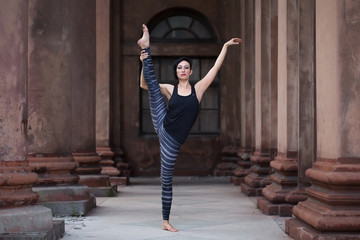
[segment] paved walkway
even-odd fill
[[[174,197],[170,219],[172,224],[180,230],[176,234],[161,230],[161,223],[160,182],[158,178],[131,178],[131,185],[119,187],[118,197],[108,198],[97,198],[97,208],[93,209],[87,217],[66,217],[66,233],[63,239],[68,240],[72,239],[151,240],[228,240],[234,239],[239,240],[244,239],[248,240],[263,239],[271,240],[290,239],[283,231],[285,218],[276,218],[262,214],[256,207],[256,198],[250,198],[241,193],[240,188],[229,183],[229,178],[201,178],[175,177],[174,182]]]

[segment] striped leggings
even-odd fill
[[[163,122],[165,117],[167,113],[167,108],[163,97],[160,90],[159,84],[156,78],[150,53],[150,47],[143,49],[148,53],[148,57],[143,60],[143,70],[144,78],[147,84],[148,88],[150,103],[150,108],[153,124],[156,132],[159,138],[160,146],[161,168],[162,201],[162,208],[163,220],[169,220],[170,211],[172,202],[172,178],[176,160],[181,145],[171,136],[166,132],[163,126]]]

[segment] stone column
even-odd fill
[[[250,57],[250,54],[246,54],[247,48],[251,47],[251,42],[253,39],[247,37],[252,35],[245,31],[249,24],[251,29],[251,23],[253,26],[253,21],[251,21],[254,15],[249,16],[251,12],[251,8],[249,7],[249,3],[245,0],[241,0],[241,10],[240,14],[241,18],[240,22],[241,24],[241,33],[240,35],[244,42],[241,45],[241,63],[240,94],[241,98],[240,103],[240,137],[240,150],[236,154],[238,158],[238,165],[236,169],[232,171],[231,182],[236,185],[239,185],[244,182],[245,176],[250,173],[250,169],[251,165],[250,157],[253,151],[251,147],[251,139],[246,139],[246,132],[250,130],[246,128],[246,117],[247,113],[245,109],[249,103],[246,102],[246,94],[250,94],[245,91],[247,81],[246,80],[246,72],[248,72],[247,68],[251,68],[251,62],[247,61],[246,57]],[[250,13],[246,11],[248,9]]]
[[[261,189],[270,183],[269,175],[270,151],[270,70],[270,2],[256,0],[255,3],[255,109],[256,113],[255,124],[255,151],[251,159],[253,165],[251,168],[251,173],[245,177],[245,182],[241,186],[242,191],[249,196],[261,195]]]
[[[38,175],[32,172],[27,160],[27,141],[28,109],[27,86],[28,23],[28,1],[13,0],[15,1],[0,1],[0,76],[1,81],[0,94],[0,238],[10,239],[19,237],[26,238],[31,231],[33,237],[40,236],[40,232],[45,232],[55,239],[60,238],[54,234],[51,210],[43,206],[35,205],[38,200],[38,194],[32,191],[32,186],[38,179]],[[65,225],[61,222],[62,227]]]
[[[110,146],[115,155],[114,159],[117,167],[120,171],[122,176],[124,176],[128,180],[131,174],[131,167],[124,158],[124,152],[122,146],[122,125],[122,121],[123,109],[122,102],[123,104],[122,81],[123,66],[122,59],[122,53],[119,42],[121,42],[121,23],[122,19],[120,15],[123,11],[121,9],[123,6],[123,2],[119,1],[110,1],[110,9],[111,23],[110,34],[111,38],[110,43],[110,47],[111,51],[110,56],[110,103]]]
[[[88,187],[77,185],[79,178],[75,172],[75,168],[79,165],[72,158],[71,137],[72,109],[71,95],[72,79],[72,61],[77,45],[72,42],[73,36],[70,29],[74,21],[73,15],[74,9],[78,8],[82,10],[83,6],[78,6],[69,2],[53,0],[42,0],[38,1],[29,1],[29,64],[28,68],[29,88],[29,124],[28,128],[29,134],[29,163],[33,170],[39,174],[39,180],[34,190],[40,193],[40,203],[52,208],[54,214],[85,214],[95,206],[95,198],[91,196]]]
[[[334,1],[318,0],[316,4],[316,79],[317,159],[311,168],[306,171],[306,175],[311,181],[311,186],[305,189],[309,196],[306,201],[298,203],[293,210],[294,218],[286,221],[286,232],[294,239],[345,239],[360,239],[360,120],[360,71],[359,67],[360,49],[359,37],[360,19],[360,5],[358,1],[348,1],[344,0]]]
[[[278,115],[278,0],[271,0],[270,12],[271,16],[271,27],[270,25],[271,30],[270,34],[271,40],[270,38],[271,46],[271,54],[270,52],[271,57],[270,66],[271,70],[270,76],[271,74],[270,85],[270,117],[271,124],[270,127],[270,158],[271,162],[277,155],[277,145],[278,139],[277,135],[278,127],[278,119],[277,121]]]
[[[39,184],[65,185],[76,184],[78,181],[78,177],[74,172],[77,164],[73,159],[71,155],[71,128],[68,127],[71,122],[71,76],[69,58],[70,60],[70,48],[68,28],[69,24],[67,9],[62,3],[54,1],[30,1],[29,20],[29,65],[28,69],[29,83],[29,157],[30,166],[39,174]]]
[[[295,188],[297,184],[296,179],[297,173],[298,125],[298,83],[299,79],[298,62],[298,54],[299,50],[298,43],[298,0],[289,0],[287,1],[279,1],[279,65],[279,72],[278,91],[279,95],[278,102],[278,154],[274,161],[269,165],[276,171],[271,176],[272,183],[262,190],[264,198],[258,198],[258,204],[265,213],[270,215],[277,214],[281,216],[291,216],[292,204],[286,204],[285,198],[289,192]],[[286,70],[283,66],[287,66]]]
[[[73,46],[72,51],[72,58],[70,58],[72,82],[72,123],[71,127],[72,133],[72,147],[74,160],[80,164],[76,171],[80,176],[79,183],[90,187],[90,191],[97,196],[106,196],[113,193],[109,180],[109,175],[100,175],[101,169],[100,162],[101,158],[96,154],[96,136],[95,131],[96,127],[95,123],[96,89],[96,0],[81,0],[71,3],[76,6],[71,16],[73,21],[69,30],[70,34],[72,35],[71,42]]]
[[[240,178],[241,183],[243,183],[245,176],[249,174],[251,165],[250,157],[254,151],[255,145],[255,93],[254,89],[255,83],[255,60],[254,56],[255,46],[255,31],[254,2],[251,0],[241,0],[242,17],[242,39],[243,37],[242,50],[243,54],[241,64],[242,74],[240,79],[241,83],[241,150],[237,154],[240,159],[238,163],[240,166],[234,175]]]
[[[110,0],[96,0],[96,150],[101,159],[100,164],[102,169],[101,174],[110,176],[110,182],[114,185],[127,183],[127,177],[119,178],[120,172],[115,166],[116,165],[113,159],[115,154],[110,147]]]
[[[298,167],[297,188],[288,194],[285,199],[288,203],[296,204],[300,201],[306,200],[307,196],[304,188],[310,185],[310,180],[305,175],[305,171],[310,168],[315,160],[315,152],[316,148],[315,135],[316,127],[315,106],[315,0],[301,0],[299,3],[299,49],[302,49],[299,52],[299,118],[298,163]]]
[[[240,123],[239,119],[240,113],[240,97],[239,93],[240,89],[240,79],[241,73],[239,57],[241,53],[241,49],[240,46],[233,48],[227,54],[224,65],[222,67],[222,80],[225,84],[221,84],[221,91],[226,94],[221,94],[221,133],[222,131],[221,137],[223,144],[220,163],[216,167],[214,171],[214,176],[231,176],[233,172],[238,166],[239,157],[236,155],[240,150]],[[238,12],[240,8],[240,1],[236,0],[229,0],[227,3],[223,2],[222,7],[227,14],[224,17],[226,27],[223,30],[224,36],[226,41],[232,37],[240,35],[241,28],[239,24],[231,24],[234,22],[240,22],[240,16]]]

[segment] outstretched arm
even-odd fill
[[[195,88],[198,100],[200,102],[204,93],[211,84],[215,78],[222,65],[225,58],[227,52],[227,48],[232,45],[237,45],[241,43],[243,39],[237,38],[233,38],[224,44],[222,49],[216,60],[214,65],[209,71],[206,75],[205,77],[195,84]]]

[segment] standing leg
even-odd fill
[[[172,202],[172,198],[173,194],[172,189],[172,179],[176,161],[178,154],[181,145],[172,137],[164,130],[162,125],[159,130],[160,147],[161,155],[161,173],[162,195],[162,207],[163,221],[164,219],[163,225],[163,229],[175,232],[178,230],[171,226],[169,222],[169,218]]]

